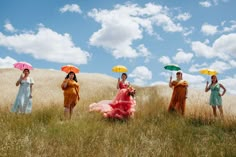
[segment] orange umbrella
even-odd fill
[[[75,66],[71,65],[65,65],[61,67],[61,70],[67,73],[71,72],[78,73],[80,72],[79,68]]]

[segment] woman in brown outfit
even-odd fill
[[[79,85],[76,76],[74,72],[69,72],[65,79],[61,85],[62,90],[64,90],[64,115],[65,119],[71,119],[72,113],[73,113],[73,109],[76,105],[80,98],[79,91]]]
[[[174,111],[176,111],[181,114],[184,115],[185,111],[186,100],[187,96],[187,91],[188,85],[187,81],[182,80],[182,74],[181,72],[177,72],[176,75],[177,79],[173,81],[172,82],[172,77],[170,77],[169,86],[171,88],[173,88],[173,91],[171,99],[168,110],[169,112]]]

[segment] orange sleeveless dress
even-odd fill
[[[187,81],[181,80],[182,81],[178,81],[174,80],[176,81],[172,81],[173,91],[170,103],[169,104],[168,110],[169,112],[173,111],[177,111],[177,112],[182,114],[183,116],[185,112],[186,98],[187,91],[188,85]]]
[[[80,98],[79,93],[79,85],[76,81],[72,80],[69,80],[69,81],[66,88],[65,89],[63,85],[66,80],[64,80],[61,86],[61,87],[64,92],[64,107],[68,108],[72,108],[75,107],[75,106],[78,102]]]

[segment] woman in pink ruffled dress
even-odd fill
[[[128,77],[126,73],[122,73],[121,77],[121,81],[119,77],[118,79],[117,84],[117,89],[121,89],[129,87],[130,83],[127,81],[127,77]]]
[[[125,87],[125,86],[122,82],[118,80],[118,84],[121,85],[117,94],[113,100],[103,100],[99,102],[90,104],[89,106],[89,110],[92,111],[97,111],[102,113],[104,117],[108,118],[121,119],[126,119],[134,116],[136,102],[134,98],[135,93],[135,89],[129,85],[130,86]],[[123,74],[122,75],[124,78]],[[127,79],[127,74],[126,77]]]

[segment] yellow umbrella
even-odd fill
[[[113,72],[122,73],[129,71],[128,70],[125,66],[121,65],[117,65],[113,67],[112,70]]]
[[[215,70],[211,69],[210,69],[201,69],[199,72],[202,74],[207,75],[211,75],[209,76],[216,75],[219,73]]]
[[[210,69],[201,69],[199,72],[202,74],[210,76],[215,75],[219,74],[218,73],[216,70]],[[207,80],[208,82],[209,78],[209,76]]]

